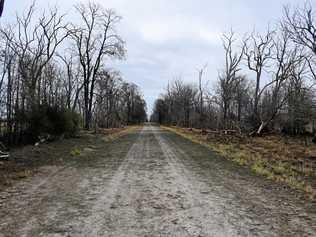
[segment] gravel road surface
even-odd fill
[[[39,173],[18,183],[0,194],[2,205],[0,205],[0,237],[9,236],[46,236],[50,237],[67,236],[106,236],[121,237],[146,236],[150,237],[159,236],[270,236],[316,236],[316,206],[313,202],[300,199],[294,192],[285,190],[282,186],[255,175],[248,170],[222,158],[202,146],[193,143],[172,133],[153,126],[144,126],[143,128],[113,142],[98,143],[92,148],[85,149],[77,160],[60,166],[43,166]]]

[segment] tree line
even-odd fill
[[[126,54],[125,43],[118,33],[117,28],[121,18],[114,10],[104,8],[98,4],[90,2],[75,5],[73,11],[75,23],[68,22],[67,15],[61,13],[57,7],[41,10],[37,9],[35,2],[22,14],[16,16],[14,21],[7,23],[1,22],[0,31],[0,132],[2,140],[8,144],[15,144],[33,141],[44,135],[51,134],[72,134],[81,127],[88,129],[100,127],[107,128],[142,122],[146,119],[146,104],[139,88],[135,85],[124,80],[119,71],[106,67],[110,61],[116,59],[123,60]]]
[[[313,124],[316,118],[314,85],[316,81],[316,30],[315,13],[311,3],[306,2],[304,6],[294,9],[288,6],[284,7],[283,17],[274,28],[269,27],[264,33],[255,31],[240,38],[232,31],[222,36],[225,62],[216,80],[216,84],[209,90],[205,87],[204,75],[205,67],[198,71],[198,83],[185,83],[180,77],[175,79],[169,84],[165,91],[155,103],[151,120],[162,124],[169,124],[187,127],[193,127],[205,129],[222,129],[248,133],[252,135],[259,135],[266,131],[277,130],[293,135],[297,135],[307,132],[313,132]]]

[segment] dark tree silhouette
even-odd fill
[[[4,0],[0,0],[0,16],[2,16],[4,5]]]

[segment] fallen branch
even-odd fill
[[[6,160],[10,157],[9,153],[7,153],[0,151],[0,159]]]

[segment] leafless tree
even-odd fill
[[[77,26],[73,37],[75,41],[78,55],[83,75],[84,108],[85,112],[85,128],[89,129],[91,125],[93,104],[94,100],[94,95],[97,77],[101,67],[107,57],[114,57],[121,58],[125,55],[124,42],[116,31],[116,27],[121,18],[112,10],[104,9],[101,5],[90,2],[87,4],[78,4],[76,7],[77,12],[81,18],[84,26]]]
[[[199,76],[199,82],[198,86],[199,90],[199,115],[200,125],[203,129],[205,125],[204,105],[204,99],[203,78],[207,65],[207,64],[198,70]]]
[[[297,63],[299,63],[303,58],[300,48],[295,45],[291,45],[291,44],[288,32],[283,31],[281,35],[274,40],[275,45],[273,62],[275,66],[272,72],[272,78],[271,82],[266,84],[261,91],[260,97],[266,88],[270,86],[272,87],[270,92],[271,96],[270,103],[266,109],[265,108],[266,113],[261,113],[260,118],[261,124],[255,133],[261,134],[264,129],[270,124],[279,112],[286,102],[287,94],[282,94],[287,81],[291,76],[293,72],[292,69],[296,67]]]
[[[285,18],[282,25],[284,29],[289,35],[294,42],[298,44],[308,48],[316,55],[316,31],[315,12],[313,11],[312,4],[308,2],[306,2],[303,8],[297,8],[293,12],[289,6],[284,7],[284,12]]]
[[[311,90],[313,83],[311,86],[308,82],[308,72],[307,68],[308,68],[306,60],[300,60],[297,64],[293,65],[292,72],[287,84],[287,94],[288,96],[286,105],[287,115],[285,121],[281,121],[284,123],[283,127],[288,134],[295,135],[302,135],[305,131],[305,127],[309,122],[313,120],[314,116],[313,98],[314,96],[313,90]]]
[[[66,131],[65,126],[69,126],[68,131],[74,131],[74,126],[79,129],[81,117],[85,118],[85,128],[91,127],[91,121],[97,122],[99,126],[111,127],[129,123],[141,122],[146,119],[146,106],[139,88],[135,87],[133,99],[128,102],[119,96],[125,93],[123,86],[125,82],[118,74],[111,71],[106,77],[105,60],[116,58],[123,58],[125,53],[124,43],[116,31],[116,26],[121,18],[112,10],[103,9],[100,5],[92,3],[77,5],[75,9],[80,17],[82,25],[73,25],[66,21],[65,15],[59,14],[59,10],[55,7],[41,11],[33,3],[22,15],[18,14],[16,18],[9,24],[2,24],[0,30],[0,135],[3,140],[9,143],[33,142],[40,136],[56,132],[56,126],[60,126],[60,131]],[[129,104],[131,104],[129,121],[125,118]]]
[[[33,21],[35,10],[34,2],[22,17],[18,16],[16,20],[17,24],[16,28],[9,27],[1,30],[2,33],[10,43],[11,48],[19,58],[19,70],[24,83],[28,90],[27,92],[28,104],[32,110],[40,101],[40,96],[36,88],[40,88],[40,80],[43,70],[53,57],[59,45],[71,34],[67,28],[68,24],[64,20],[64,15],[60,15],[57,8],[51,8],[48,13],[45,11],[36,23],[32,22]],[[18,34],[14,34],[16,30]]]
[[[65,74],[63,84],[63,86],[65,90],[66,102],[67,108],[73,110],[71,111],[75,111],[78,102],[79,96],[83,88],[83,83],[80,79],[80,75],[81,73],[79,64],[78,60],[72,52],[71,51],[68,55],[65,51],[63,55],[59,54],[58,55],[58,56],[65,68]]]
[[[305,7],[292,11],[286,6],[285,11],[285,19],[273,30],[268,29],[265,33],[254,32],[243,40],[243,45],[238,48],[236,35],[232,32],[223,37],[225,62],[224,69],[220,71],[216,88],[206,93],[201,89],[203,70],[199,71],[199,80],[195,86],[185,83],[180,79],[169,84],[167,90],[155,103],[152,119],[161,123],[185,126],[201,127],[200,113],[205,114],[207,123],[206,127],[213,129],[234,129],[255,135],[261,135],[270,129],[276,129],[286,131],[294,135],[305,131],[304,126],[315,119],[315,113],[313,104],[314,96],[312,78],[316,79],[315,66],[315,43],[316,39],[315,18],[311,4],[306,4]],[[185,93],[190,91],[185,88],[189,85],[193,93]],[[241,63],[243,59],[246,63],[247,69]]]
[[[246,62],[249,70],[255,73],[255,88],[253,98],[253,122],[258,124],[259,120],[259,108],[260,96],[262,93],[261,85],[262,87],[262,76],[265,70],[267,70],[269,66],[269,62],[272,58],[273,49],[275,45],[273,39],[275,35],[274,31],[269,30],[263,35],[254,32],[244,41],[245,49],[244,53]],[[267,89],[266,85],[264,88]]]
[[[316,79],[315,63],[316,51],[316,28],[315,13],[313,8],[312,3],[307,1],[303,8],[297,8],[293,10],[288,6],[284,7],[284,18],[282,24],[283,30],[287,32],[291,38],[295,43],[304,47],[310,51],[312,55],[306,55],[306,59],[308,63],[309,67],[314,79]]]
[[[223,126],[226,127],[228,126],[229,108],[230,110],[231,103],[234,97],[234,94],[239,83],[240,83],[241,77],[238,73],[241,69],[240,68],[240,63],[242,59],[244,51],[244,46],[239,52],[234,51],[234,44],[236,40],[233,31],[228,34],[223,36],[223,45],[225,52],[225,68],[219,76],[219,94],[221,99],[223,115]]]

